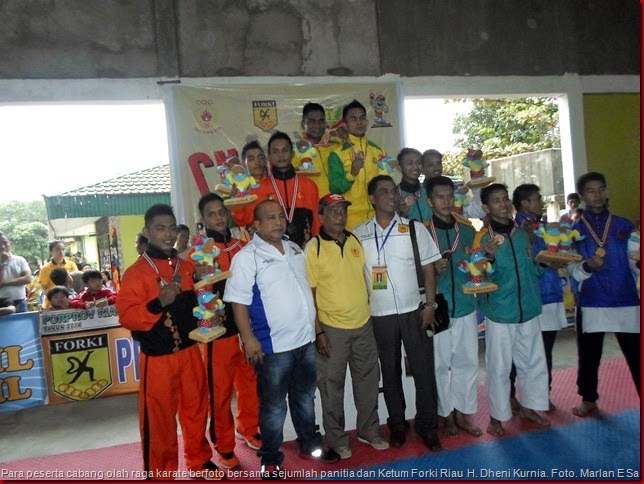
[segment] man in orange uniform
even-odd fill
[[[228,304],[224,307],[225,313],[224,325],[227,333],[205,345],[204,356],[208,375],[211,411],[210,429],[210,440],[216,444],[220,465],[227,468],[239,467],[240,462],[234,452],[235,444],[235,436],[246,441],[247,445],[257,451],[261,446],[258,418],[259,406],[256,377],[254,369],[246,360],[232,310],[232,306]],[[220,252],[217,260],[222,271],[229,271],[231,259],[246,243],[232,237],[229,227],[229,215],[222,198],[215,193],[208,193],[199,200],[198,207],[207,236],[213,239]],[[237,428],[231,409],[233,388],[237,396]],[[217,292],[223,298],[226,280],[214,284],[213,292]]]
[[[270,198],[278,202],[283,208],[287,218],[287,233],[289,239],[302,247],[312,237],[319,233],[320,224],[318,216],[318,208],[319,198],[317,186],[305,176],[297,174],[292,164],[294,154],[292,142],[289,136],[283,132],[275,132],[268,141],[269,159],[271,163],[271,168],[268,176],[260,181],[257,189],[248,191],[258,197],[255,203],[233,210],[232,215],[238,226],[247,226],[252,224],[254,220],[254,209],[257,204]]]
[[[149,240],[146,250],[125,272],[116,305],[121,325],[131,330],[133,338],[141,343],[140,363],[139,413],[144,469],[151,479],[171,479],[183,476],[178,471],[177,413],[182,429],[186,464],[192,477],[201,477],[209,479],[221,479],[224,475],[211,460],[212,450],[205,436],[208,413],[207,380],[198,344],[187,336],[198,325],[191,310],[198,304],[194,288],[194,265],[189,261],[179,259],[174,246],[177,236],[176,218],[170,205],[157,204],[146,211],[143,233]]]

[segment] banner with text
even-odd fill
[[[41,328],[43,352],[47,366],[47,385],[49,389],[49,403],[58,403],[72,400],[81,401],[101,397],[138,391],[139,375],[138,366],[139,344],[131,338],[130,330],[120,327],[115,306],[86,310],[49,311],[41,313]]]
[[[14,411],[26,408],[45,404],[47,395],[42,349],[38,329],[38,312],[29,312],[10,315],[0,318],[0,411]]]
[[[179,221],[192,227],[199,218],[197,203],[201,195],[210,191],[221,181],[217,168],[232,156],[240,156],[243,145],[254,139],[264,146],[275,131],[285,131],[295,143],[301,136],[302,107],[309,102],[317,102],[325,108],[328,126],[332,125],[341,119],[343,106],[356,99],[366,107],[369,123],[367,137],[381,146],[389,156],[395,157],[401,147],[401,104],[395,83],[367,83],[274,85],[242,85],[214,87],[166,86],[165,97],[171,155],[172,200]]]

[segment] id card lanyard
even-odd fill
[[[156,265],[148,255],[144,251],[143,257],[153,269],[156,273],[162,286],[166,286],[176,281],[176,278],[180,267],[181,259],[177,257],[177,262],[174,270],[171,282],[166,281],[161,275]],[[171,261],[169,258],[168,261],[169,265],[171,265]]]
[[[377,231],[377,226],[374,222],[374,236],[377,252],[378,261],[378,265],[380,265],[380,253],[383,249],[393,229],[397,223],[395,219],[393,223],[385,235],[383,239],[382,245],[379,245]]]

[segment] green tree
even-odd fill
[[[47,218],[44,200],[25,202],[13,201],[0,205],[0,232],[6,234],[12,244],[12,252],[25,258],[30,264],[32,271],[36,269],[31,262],[35,256],[41,261],[48,253],[48,237]]]
[[[554,97],[530,98],[474,99],[471,111],[467,114],[457,114],[454,119],[453,132],[457,137],[455,144],[461,151],[459,160],[463,161],[468,148],[478,149],[482,150],[486,159],[491,159],[552,148],[560,148],[559,119],[557,101]],[[464,102],[460,100],[451,102]]]

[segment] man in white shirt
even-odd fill
[[[4,298],[12,301],[16,313],[27,312],[26,293],[25,287],[31,282],[31,270],[27,262],[23,257],[11,254],[11,244],[8,238],[5,234],[0,233],[0,298]]]
[[[433,262],[442,258],[437,248],[423,224],[400,217],[396,212],[399,200],[398,190],[392,178],[386,175],[378,175],[370,180],[367,187],[370,203],[374,206],[376,215],[368,221],[357,226],[354,231],[361,240],[365,254],[365,275],[370,296],[370,306],[381,366],[385,401],[389,414],[390,444],[399,448],[406,442],[406,432],[409,426],[405,418],[405,401],[401,379],[401,340],[404,345],[416,389],[416,406],[415,429],[427,447],[434,452],[442,449],[437,430],[438,422],[437,395],[434,371],[433,341],[426,331],[436,323],[434,317],[436,285]],[[420,309],[421,300],[416,273],[416,267],[410,233],[410,223],[414,223],[427,300],[425,307]]]
[[[281,466],[285,456],[280,450],[283,440],[283,429],[287,408],[287,396],[301,455],[326,462],[336,462],[341,458],[334,450],[322,448],[322,437],[316,430],[314,401],[316,385],[315,308],[312,292],[307,279],[305,254],[297,244],[284,239],[287,224],[284,210],[277,201],[267,200],[256,205],[254,212],[255,237],[232,259],[231,268],[232,276],[227,282],[223,299],[231,303],[248,362],[256,368],[260,404],[259,419],[262,444],[257,456],[261,457],[262,478],[279,478],[284,476]]]

